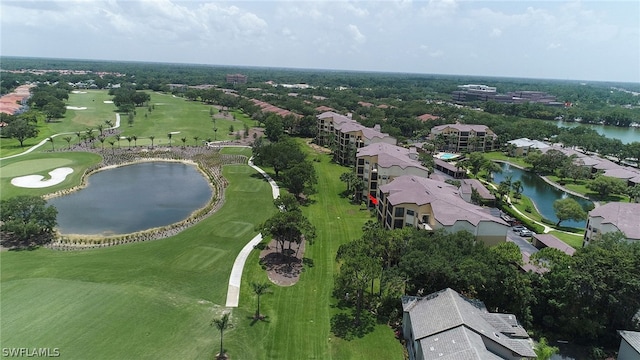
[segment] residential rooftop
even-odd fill
[[[384,168],[388,168],[393,166],[397,166],[403,169],[410,167],[418,168],[427,171],[427,170],[417,159],[417,152],[403,147],[385,143],[373,143],[357,150],[357,157],[366,156],[378,156],[378,165]],[[415,154],[415,158],[411,157]]]
[[[609,202],[594,209],[589,212],[589,217],[601,217],[602,219],[601,224],[611,224],[615,226],[626,235],[627,238],[632,239],[640,239],[640,203]]]

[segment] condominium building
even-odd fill
[[[332,148],[335,159],[340,164],[349,166],[355,164],[357,150],[365,146],[375,143],[385,143],[394,145],[398,142],[388,134],[380,132],[380,126],[377,125],[372,128],[365,127],[349,117],[333,112],[325,112],[317,116],[318,133],[316,141],[319,145]]]
[[[493,151],[496,145],[497,135],[485,125],[464,124],[456,123],[436,126],[432,129],[429,137],[439,148],[454,152],[477,151],[483,152],[488,151]]]
[[[387,184],[398,176],[407,175],[414,175],[422,177],[429,177],[429,170],[422,165],[418,159],[418,153],[416,147],[407,148],[385,143],[374,143],[357,150],[356,175],[365,182],[364,191],[356,193],[356,198],[366,200],[370,207],[375,205],[378,187]]]
[[[414,175],[402,175],[387,184],[379,186],[376,202],[378,220],[388,229],[400,228],[410,226],[430,231],[431,230],[444,229],[448,232],[454,232],[465,230],[474,235],[476,239],[488,245],[494,245],[505,241],[509,225],[500,218],[491,214],[488,209],[468,203],[461,197],[460,190],[455,186],[439,181]]]
[[[586,246],[600,234],[619,231],[623,233],[628,241],[640,241],[640,203],[632,203],[610,202],[609,203],[599,206],[589,212],[584,238],[584,246]]]

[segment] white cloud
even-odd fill
[[[500,37],[502,34],[502,30],[498,28],[493,28],[489,35],[491,37]]]
[[[562,47],[562,44],[558,43],[551,43],[547,46],[547,50],[552,50],[557,49]]]
[[[458,4],[456,0],[429,0],[428,4],[421,9],[421,13],[425,16],[431,18],[446,18],[456,13],[458,8]]]
[[[351,35],[352,39],[358,43],[362,44],[362,43],[366,42],[366,38],[367,37],[362,34],[357,26],[352,24],[349,24],[347,28],[349,34]]]

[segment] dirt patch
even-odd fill
[[[320,146],[311,142],[311,140],[310,139],[307,143],[315,152],[323,154],[330,154],[331,152],[331,150],[327,148]]]
[[[260,263],[266,267],[268,278],[275,284],[281,286],[292,286],[299,280],[303,267],[303,257],[305,249],[305,240],[299,246],[299,250],[297,244],[292,244],[291,249],[285,249],[284,254],[280,253],[276,240],[271,240],[267,246],[260,252]]]

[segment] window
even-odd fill
[[[394,226],[392,226],[396,229],[399,229],[403,227],[404,223],[404,220],[400,219],[396,219],[395,221],[394,219]]]
[[[358,160],[358,165],[363,165],[365,164],[365,160],[361,158],[359,159]]]
[[[422,214],[421,217],[421,222],[424,223],[429,223],[430,217],[430,215],[428,214]]]
[[[415,214],[416,213],[412,210],[408,209],[407,208],[406,213],[409,216],[414,216]]]
[[[397,217],[404,217],[404,208],[402,207],[396,207],[395,210],[394,216]]]

